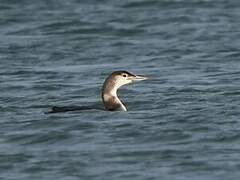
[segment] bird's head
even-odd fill
[[[138,81],[140,81],[148,79],[148,78],[143,76],[137,75],[132,74],[126,71],[116,71],[112,73],[109,77],[111,79],[115,82],[115,86],[118,88],[124,85],[132,83]]]

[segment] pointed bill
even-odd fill
[[[134,81],[140,81],[145,80],[150,78],[143,76],[137,75],[131,79]]]

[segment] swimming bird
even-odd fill
[[[106,111],[127,111],[127,107],[124,104],[119,98],[117,94],[118,89],[123,86],[137,81],[140,81],[148,79],[147,77],[132,74],[126,71],[114,71],[106,78],[103,84],[102,89],[102,100]],[[54,106],[50,112],[48,113],[64,112],[69,111],[84,110],[93,109],[89,107],[78,106],[60,107]]]
[[[127,111],[127,109],[126,107],[120,99],[118,98],[117,91],[121,86],[132,83],[135,81],[139,81],[147,79],[147,77],[136,75],[134,75],[126,71],[115,71],[108,76],[103,85],[102,92],[102,100],[104,104],[106,110],[113,111]]]

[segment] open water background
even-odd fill
[[[50,0],[0,0],[0,180],[36,180],[40,179],[79,180],[201,180],[238,180],[240,176],[240,22],[240,1],[236,0],[98,0],[68,0],[64,1]],[[118,92],[130,111],[126,112],[108,112],[99,110],[54,114],[43,114],[53,105],[90,105],[96,102],[101,108],[100,89],[105,77],[114,70],[127,70],[136,74],[148,75],[151,79],[123,88]]]

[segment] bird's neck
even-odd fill
[[[122,102],[118,97],[117,92],[118,88],[115,83],[114,81],[108,81],[104,83],[102,91],[102,98],[104,105],[107,110],[114,111],[127,111],[126,107],[125,106]]]

